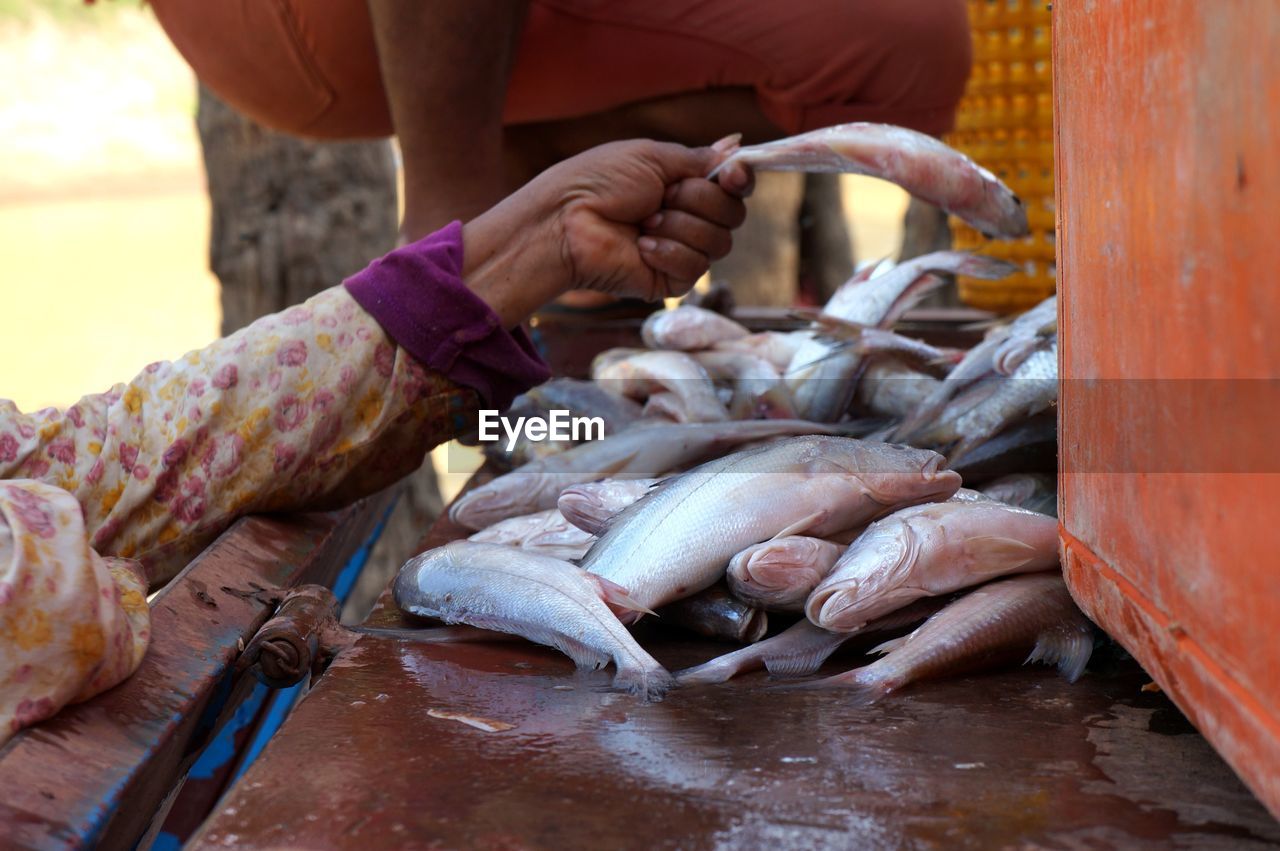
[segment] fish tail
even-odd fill
[[[741,147],[740,143],[742,136],[740,132],[725,137],[710,146],[726,156],[707,174],[706,180],[714,180],[727,164],[736,159]]]
[[[626,665],[619,668],[613,682],[614,687],[649,702],[660,702],[668,691],[676,686],[676,679],[664,668],[656,664],[650,668],[637,665]]]
[[[1092,630],[1075,628],[1069,629],[1058,628],[1043,632],[1038,636],[1036,645],[1024,663],[1041,662],[1045,664],[1056,665],[1061,675],[1069,682],[1074,683],[1082,674],[1092,654],[1093,646]]]

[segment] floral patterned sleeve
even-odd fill
[[[520,332],[507,332],[461,282],[461,230],[456,225],[381,260],[348,282],[172,362],[152,363],[130,382],[81,400],[63,412],[51,408],[29,415],[0,400],[0,481],[0,579],[0,742],[14,729],[113,685],[137,667],[149,624],[145,606],[132,605],[143,588],[133,568],[140,568],[153,587],[167,581],[237,517],[256,512],[329,508],[377,491],[417,468],[428,449],[469,428],[482,401],[502,407],[512,394],[546,376]]]

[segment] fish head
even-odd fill
[[[960,475],[945,467],[945,458],[936,452],[903,445],[836,437],[820,438],[815,459],[810,466],[816,471],[820,468],[833,472],[842,472],[857,482],[863,493],[884,508],[879,517],[897,508],[924,502],[945,500],[955,493],[962,483]]]
[[[529,512],[525,498],[526,488],[521,488],[516,483],[521,477],[517,471],[464,494],[455,501],[449,512],[450,519],[463,527],[474,530],[484,529],[502,520]]]
[[[422,583],[423,577],[453,559],[455,547],[451,544],[427,551],[411,558],[400,568],[392,584],[393,598],[396,604],[402,611],[421,616],[435,616],[435,611],[425,606],[426,596]]]
[[[1002,182],[987,170],[979,167],[983,180],[983,202],[976,207],[962,211],[953,210],[989,238],[1014,238],[1026,236],[1030,232],[1026,207],[1022,200]]]
[[[817,546],[815,540],[801,536],[788,536],[764,543],[742,554],[746,556],[741,565],[741,572],[750,584],[763,589],[780,590],[806,583],[813,584],[814,569],[809,566]]]
[[[901,590],[917,555],[915,538],[907,524],[898,522],[891,518],[871,525],[846,552],[837,563],[829,576],[818,584],[806,600],[805,613],[810,622],[833,632],[848,632],[856,630],[869,621],[897,607],[895,591]]]

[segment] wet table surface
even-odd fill
[[[1029,668],[917,685],[873,707],[851,707],[839,691],[785,691],[761,672],[722,685],[676,690],[663,703],[645,704],[609,690],[611,671],[581,673],[556,652],[517,643],[429,646],[365,637],[335,663],[189,847],[403,848],[782,848],[861,847],[1232,848],[1271,847],[1280,841],[1280,828],[1163,695],[1140,690],[1149,679],[1128,661],[1069,685],[1048,668]],[[644,642],[672,671],[701,661],[729,647],[655,634]],[[832,672],[858,661],[844,654],[825,666]]]

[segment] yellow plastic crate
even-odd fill
[[[951,223],[954,246],[1009,260],[1024,270],[1002,281],[986,281],[962,277],[959,281],[959,298],[974,307],[1001,312],[1024,310],[1056,292],[1051,43],[1050,33],[1051,13],[1046,0],[968,0],[975,62],[958,112],[955,130],[945,140],[1003,179],[1026,204],[1031,233],[1025,239],[1010,241],[989,240],[954,217]]]

